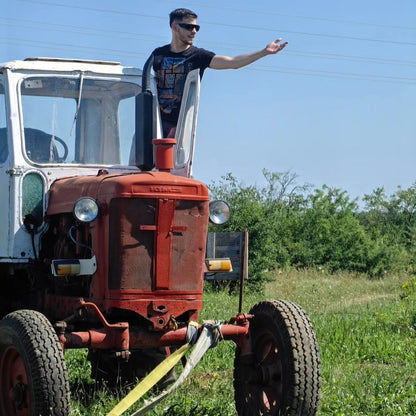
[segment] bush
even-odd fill
[[[268,277],[266,272],[279,267],[293,266],[299,268],[324,267],[331,271],[346,271],[364,273],[374,276],[381,276],[388,271],[414,271],[416,267],[416,184],[406,190],[399,189],[388,199],[382,187],[377,189],[372,194],[363,196],[365,207],[361,210],[356,199],[352,200],[345,191],[325,186],[320,189],[311,189],[310,185],[296,185],[296,175],[289,172],[274,173],[264,170],[263,174],[266,180],[266,187],[247,186],[240,182],[231,174],[224,176],[220,182],[211,184],[210,189],[213,197],[227,200],[232,208],[231,220],[222,230],[227,231],[242,231],[246,228],[249,234],[249,268],[250,284],[259,286]]]

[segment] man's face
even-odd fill
[[[180,24],[185,24],[196,25],[196,19],[194,18],[184,18],[182,21],[178,22],[173,22],[176,27],[176,32],[175,32],[179,41],[180,41],[184,44],[190,46],[192,45],[197,32],[198,31],[194,28],[193,27],[190,31],[189,28],[181,27]]]

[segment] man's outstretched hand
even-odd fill
[[[268,54],[275,54],[285,48],[288,43],[289,42],[285,42],[281,43],[282,39],[280,38],[276,40],[267,45],[265,49]]]

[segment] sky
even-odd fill
[[[416,183],[416,0],[398,0],[394,3],[384,0],[316,1],[302,0],[280,3],[275,0],[250,1],[246,0],[173,1],[169,0],[125,0],[117,2],[106,0],[0,0],[0,62],[39,56],[117,61],[124,65],[142,67],[152,49],[170,42],[171,34],[168,19],[169,12],[178,7],[190,8],[197,13],[201,27],[194,44],[221,55],[234,56],[262,49],[271,41],[281,38],[290,44],[277,55],[268,56],[245,68],[221,71],[206,70],[202,82],[193,176],[206,183],[217,182],[230,172],[245,185],[265,186],[264,169],[273,172],[289,172],[297,177],[297,185],[309,184],[318,189],[324,185],[346,191],[351,198],[361,198],[382,186],[389,196],[400,188],[406,189]]]

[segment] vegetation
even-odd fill
[[[383,279],[370,279],[363,275],[340,273],[330,274],[325,271],[298,271],[291,269],[276,272],[274,280],[266,285],[265,295],[259,295],[251,291],[245,297],[245,311],[260,300],[282,298],[296,302],[306,310],[314,324],[321,350],[323,383],[320,416],[391,416],[416,414],[416,285],[414,280],[399,274],[386,275]],[[149,412],[150,416],[174,415],[195,416],[235,416],[232,381],[233,375],[234,343],[225,341],[208,352],[189,378],[179,390]],[[103,388],[98,388],[89,377],[88,364],[85,360],[86,351],[70,351],[67,355],[71,376],[73,416],[104,416],[120,399]],[[201,319],[227,319],[236,313],[238,306],[238,296],[223,292],[206,294]],[[131,416],[133,410],[124,413]],[[121,398],[125,392],[118,392]]]
[[[231,220],[221,231],[241,231],[247,228],[249,235],[249,258],[251,282],[262,282],[267,276],[264,271],[285,267],[306,268],[324,268],[330,272],[343,271],[363,273],[373,276],[381,276],[388,272],[415,272],[416,252],[416,183],[408,189],[399,189],[388,198],[382,188],[378,188],[372,194],[363,196],[364,207],[360,207],[357,200],[352,200],[345,191],[324,186],[320,189],[314,189],[309,185],[296,185],[296,175],[289,173],[271,173],[265,170],[263,172],[267,185],[263,187],[247,186],[239,182],[229,173],[220,182],[211,184],[210,188],[213,198],[223,198],[231,204],[233,214]]]
[[[322,366],[322,398],[319,416],[416,415],[416,183],[408,189],[399,188],[389,198],[381,187],[365,197],[361,206],[344,191],[327,187],[314,189],[309,185],[297,186],[295,174],[264,172],[266,187],[245,186],[230,174],[210,186],[212,197],[226,199],[233,208],[232,220],[220,231],[241,231],[246,228],[249,233],[249,281],[246,287],[244,310],[265,299],[288,299],[301,305],[309,315],[314,325],[321,350]],[[215,348],[210,350],[181,388],[148,413],[152,416],[170,415],[195,416],[235,416],[233,381],[234,343],[222,342]],[[114,392],[93,383],[85,351],[68,351],[66,358],[70,370],[73,416],[106,415],[127,391]],[[229,319],[238,310],[238,297],[230,291],[217,291],[225,285],[206,284],[204,307],[200,319]],[[141,406],[141,401],[124,414],[130,415]]]

